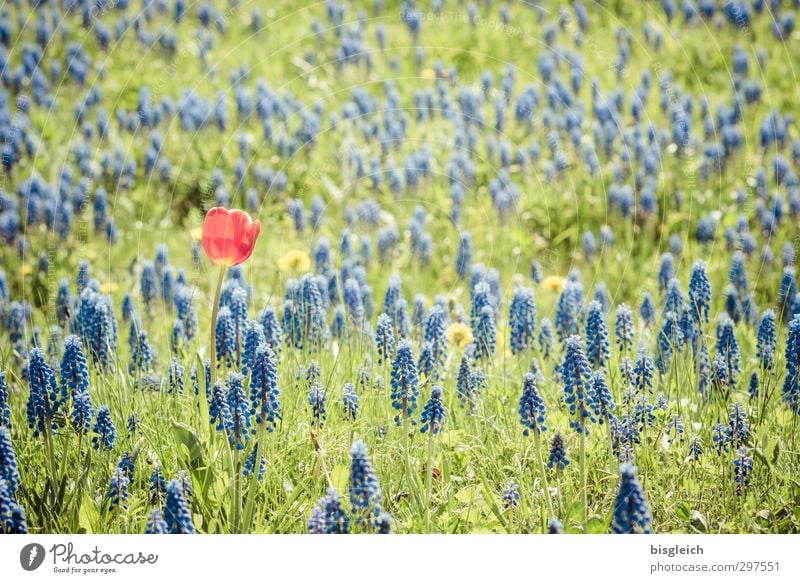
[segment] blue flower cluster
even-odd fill
[[[442,387],[438,385],[434,385],[431,390],[430,398],[424,406],[420,418],[420,433],[430,432],[432,436],[439,434],[444,426],[447,414],[442,399]]]
[[[570,421],[570,426],[580,433],[589,433],[589,424],[595,422],[596,396],[594,392],[594,386],[591,369],[582,348],[580,336],[570,336],[566,342],[566,354],[561,365],[561,372],[564,384],[564,390],[565,400],[573,417]]]
[[[652,521],[641,484],[638,479],[635,466],[625,463],[621,468],[621,481],[613,509],[612,532],[616,534],[631,534],[652,533]]]

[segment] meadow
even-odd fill
[[[0,533],[798,533],[800,526],[800,304],[795,272],[800,208],[800,137],[796,125],[800,37],[794,29],[798,0],[704,0],[536,2],[368,1],[17,0],[0,6],[0,454]]]

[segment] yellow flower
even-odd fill
[[[471,343],[473,339],[473,335],[470,327],[463,323],[459,322],[455,322],[448,327],[446,332],[449,343],[463,349]]]
[[[196,228],[191,230],[191,238],[197,241],[201,241],[202,239],[202,227],[198,227]]]
[[[563,289],[565,281],[565,278],[558,276],[547,276],[542,282],[542,287],[551,291],[561,292]]]
[[[308,254],[301,250],[294,249],[289,251],[280,258],[279,263],[279,269],[283,272],[288,272],[303,273],[309,270],[311,262]]]
[[[23,264],[20,269],[22,277],[23,276],[27,276],[32,274],[33,273],[33,269],[31,265],[29,264]]]
[[[114,292],[118,289],[118,285],[114,282],[104,282],[100,287],[100,292],[104,294],[109,294]]]

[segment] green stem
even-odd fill
[[[559,514],[562,515],[564,514],[564,506],[561,488],[560,485],[560,471],[556,465],[556,483],[557,493],[559,508]]]
[[[425,532],[430,534],[430,522],[432,490],[433,464],[434,442],[433,433],[430,429],[428,439],[426,475],[426,494],[425,517]]]
[[[611,475],[616,474],[615,461],[614,448],[613,435],[611,427],[608,416],[606,416],[605,421],[608,437],[608,451],[609,455],[608,459],[609,463],[609,471]]]
[[[549,518],[555,518],[554,510],[550,494],[548,481],[542,455],[541,437],[538,431],[534,431],[535,442],[537,453],[537,457],[539,468],[542,478],[547,503],[550,516]]]
[[[335,486],[322,454],[322,449],[317,436],[315,432],[312,430],[310,431],[313,447],[314,445],[315,452],[320,462],[321,468],[326,479],[327,484],[330,489],[335,489]]]
[[[216,336],[215,334],[219,308],[219,302],[227,266],[223,264],[220,267],[212,307],[212,311],[210,333],[210,382],[212,389],[216,381],[216,370],[217,366],[216,357]]]
[[[588,507],[587,484],[586,463],[585,440],[585,434],[582,426],[581,428],[580,439],[580,461],[581,483],[582,509],[582,522],[584,534],[588,532]]]
[[[409,430],[409,418],[407,415],[407,405],[404,404],[402,412],[403,418],[403,422],[402,426],[404,447],[405,467],[409,490],[411,491],[418,509],[422,510],[422,502],[420,499],[419,484],[412,471],[410,457]]]
[[[260,466],[261,460],[265,446],[266,422],[259,424],[256,446],[255,462],[250,476],[244,513],[244,520],[243,524],[245,531],[249,533],[251,529],[254,511],[255,501],[257,491],[258,475],[260,471]]]
[[[54,453],[53,437],[50,418],[48,416],[45,421],[45,425],[44,440],[45,442],[49,468],[48,469],[51,493],[51,503],[54,501],[58,488],[58,482],[56,472],[56,465]]]
[[[233,518],[234,532],[238,534],[241,533],[241,469],[240,450],[232,445],[233,451],[234,491],[233,504],[234,505],[232,514]]]

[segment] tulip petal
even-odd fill
[[[260,231],[259,221],[253,221],[248,214],[243,211],[236,209],[230,211],[220,207],[216,207],[209,210],[204,221],[202,233],[202,244],[207,255],[212,262],[218,265],[226,265],[230,266],[242,263],[251,255],[257,237]]]

